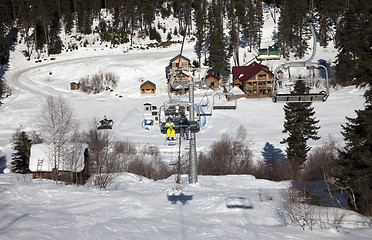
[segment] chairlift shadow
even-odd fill
[[[253,209],[253,206],[250,200],[251,199],[249,199],[242,197],[230,197],[226,199],[226,207],[232,209]]]
[[[193,195],[186,195],[182,193],[178,194],[172,193],[168,193],[167,196],[168,202],[169,200],[172,204],[176,204],[181,201],[182,205],[186,205],[189,200],[190,202],[193,198]]]

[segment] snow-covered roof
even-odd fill
[[[31,151],[29,163],[29,169],[33,172],[41,171],[46,172],[51,172],[57,165],[58,171],[68,171],[79,172],[83,171],[84,167],[84,153],[88,146],[86,143],[72,143],[65,147],[66,150],[63,153],[60,161],[56,164],[53,157],[52,145],[44,143],[39,144],[33,144],[31,147]]]
[[[239,87],[235,86],[230,90],[231,93],[236,94],[244,94],[244,93]]]
[[[183,70],[180,72],[182,73],[189,77],[194,78],[194,77],[191,72]]]

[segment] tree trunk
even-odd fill
[[[49,57],[49,48],[48,37],[47,28],[46,21],[43,17],[42,22],[44,31],[46,46],[47,54]]]

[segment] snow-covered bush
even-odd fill
[[[80,88],[83,92],[96,94],[101,92],[104,91],[112,90],[116,88],[119,80],[119,77],[113,73],[109,72],[110,73],[99,73],[94,75],[89,78],[90,77],[84,77],[80,79]]]

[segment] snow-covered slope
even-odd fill
[[[35,180],[31,181],[26,177],[13,174],[0,174],[0,185],[1,199],[0,206],[0,235],[3,240],[24,239],[183,239],[301,239],[320,239],[357,240],[370,239],[372,229],[361,226],[364,219],[354,213],[333,209],[318,209],[320,214],[316,219],[327,223],[327,211],[330,226],[334,225],[332,221],[345,212],[341,233],[333,229],[322,229],[316,224],[313,231],[307,230],[303,231],[298,225],[285,226],[278,214],[283,210],[281,192],[286,183],[258,180],[251,176],[199,176],[199,184],[195,186],[184,186],[182,193],[172,190],[174,186],[174,175],[168,179],[155,182],[142,177],[130,174],[121,174],[111,188],[103,192],[89,187],[57,185],[53,182]],[[184,182],[188,176],[183,176]]]

